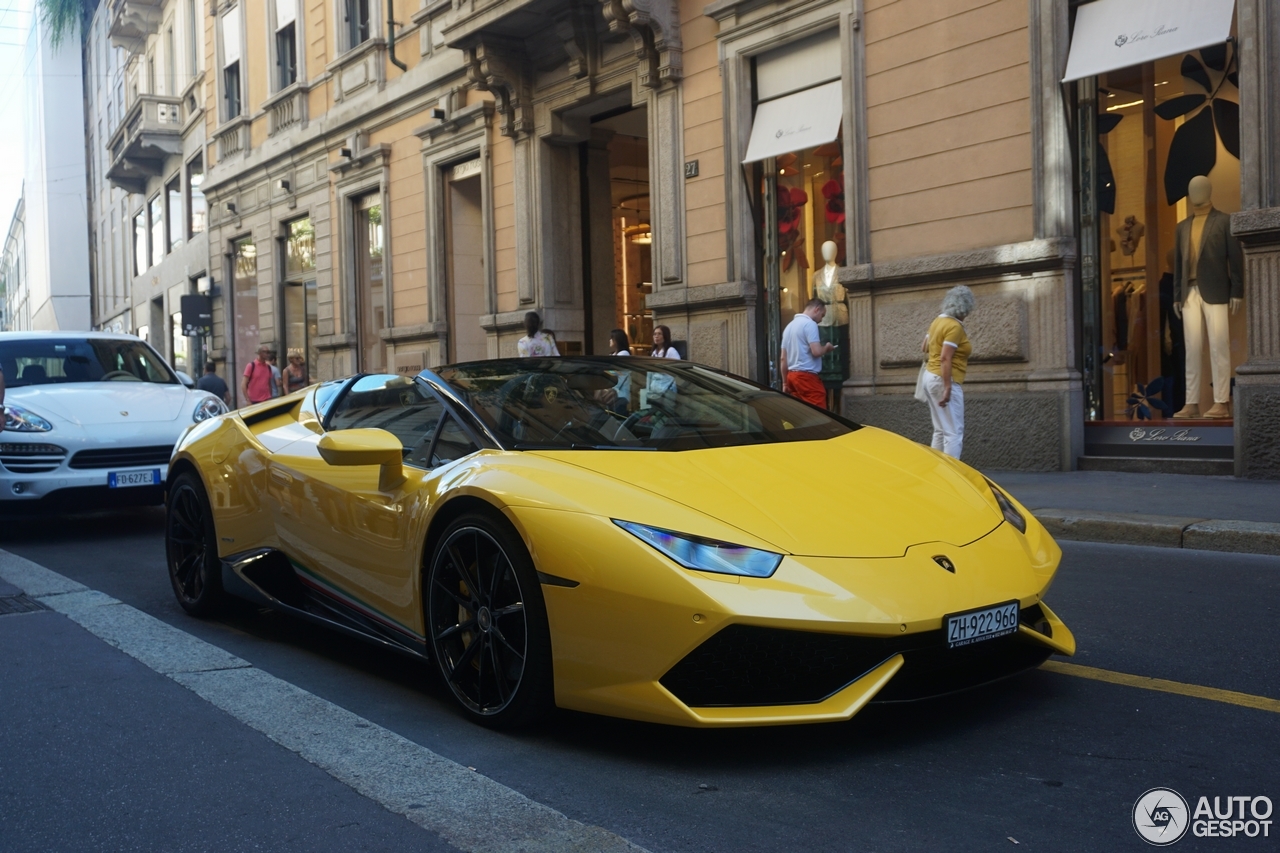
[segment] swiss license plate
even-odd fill
[[[108,476],[108,487],[113,488],[120,488],[151,485],[156,485],[160,483],[160,469],[149,469],[151,470],[135,471],[110,472]]]
[[[1017,631],[1019,619],[1019,606],[1017,600],[997,605],[948,616],[946,622],[948,648],[960,647],[1014,633]]]

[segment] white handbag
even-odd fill
[[[928,403],[930,398],[926,384],[927,363],[927,359],[922,362],[919,372],[913,396],[917,400],[921,402]]]

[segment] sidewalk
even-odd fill
[[[989,476],[1029,508],[1056,538],[1127,544],[1280,555],[1280,482],[1173,474],[1144,474],[1090,471],[1042,473],[992,471]]]

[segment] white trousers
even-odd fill
[[[1204,333],[1207,326],[1214,402],[1227,404],[1230,399],[1230,359],[1229,304],[1204,304],[1197,286],[1192,286],[1183,304],[1183,318],[1186,353],[1186,403],[1199,405],[1201,389],[1201,373]]]
[[[945,407],[939,405],[937,401],[944,395],[944,384],[941,377],[926,370],[925,375],[925,384],[928,394],[928,403],[934,432],[931,446],[955,458],[959,459],[962,451],[964,428],[964,398],[961,384],[953,381],[951,387],[951,399]]]

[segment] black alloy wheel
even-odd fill
[[[193,616],[208,616],[215,612],[224,599],[214,525],[208,500],[202,483],[194,473],[187,472],[179,476],[169,491],[166,519],[166,550],[170,579],[175,595],[183,609]]]
[[[428,572],[426,595],[426,619],[433,655],[449,688],[468,716],[481,724],[497,728],[515,728],[535,722],[551,704],[551,667],[549,634],[540,585],[525,546],[508,522],[495,514],[467,514],[452,522],[436,545]]]

